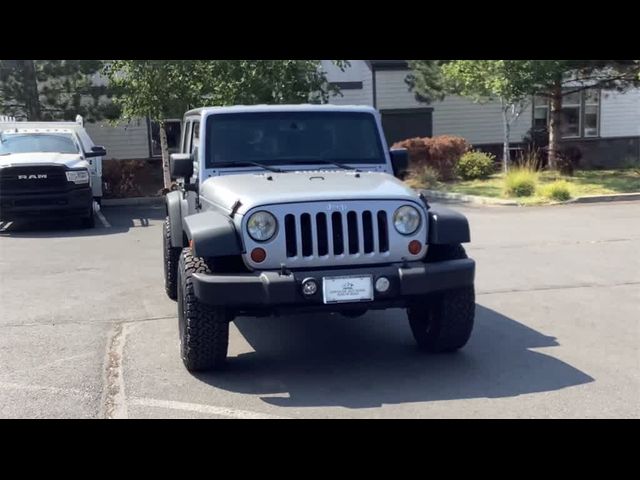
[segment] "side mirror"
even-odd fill
[[[404,179],[408,171],[409,165],[409,159],[408,150],[403,148],[390,150],[391,161],[393,170],[395,176],[400,179]]]
[[[193,158],[192,154],[170,154],[170,173],[172,180],[177,180],[175,179],[182,178],[189,179],[193,174]]]
[[[90,152],[86,152],[85,155],[86,158],[99,157],[107,156],[106,155],[106,149],[102,146],[93,146]]]

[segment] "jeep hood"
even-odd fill
[[[89,164],[86,160],[82,159],[81,155],[77,154],[47,153],[45,152],[33,152],[29,153],[20,153],[5,155],[0,155],[0,167],[36,164],[52,164],[65,166],[71,169],[84,168],[88,168]]]
[[[254,207],[263,205],[300,202],[379,199],[395,199],[418,200],[418,194],[399,180],[389,174],[377,172],[359,172],[339,170],[340,171],[295,171],[287,173],[263,173],[243,174],[212,177],[204,181],[200,191],[205,200],[230,211],[236,201],[242,202],[237,211],[241,215]]]

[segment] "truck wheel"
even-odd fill
[[[468,342],[474,325],[475,307],[475,292],[473,286],[463,288],[430,295],[422,301],[408,308],[409,323],[414,337],[420,349],[433,353],[450,352],[460,349]],[[440,245],[430,247],[426,260],[427,263],[449,260],[467,258],[464,248],[459,245]]]
[[[184,364],[189,371],[216,370],[223,366],[226,360],[228,345],[230,314],[223,308],[211,307],[198,301],[194,294],[192,279],[193,273],[211,273],[203,259],[192,255],[190,249],[184,248],[180,256],[178,271],[178,309],[179,329],[181,345],[181,356]]]
[[[87,217],[82,218],[81,223],[83,228],[91,229],[95,227],[95,220],[93,210],[91,207],[89,216]]]
[[[177,299],[177,272],[181,248],[173,247],[171,245],[171,230],[169,217],[166,217],[163,227],[163,249],[164,259],[163,263],[164,267],[165,289],[167,294],[170,299],[175,300]]]

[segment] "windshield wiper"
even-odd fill
[[[231,161],[227,162],[215,162],[212,164],[212,168],[220,168],[236,166],[257,166],[276,173],[282,173],[283,170],[257,162],[247,161]]]
[[[350,170],[354,170],[360,173],[360,170],[354,167],[347,165],[334,161],[322,159],[318,159],[316,160],[292,160],[291,163],[294,164],[312,165],[315,164],[329,164],[334,165],[340,168]]]

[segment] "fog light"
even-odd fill
[[[413,240],[409,243],[408,248],[409,252],[413,255],[417,255],[421,251],[422,245],[420,241],[416,240]]]
[[[317,291],[318,287],[317,282],[313,279],[305,279],[302,283],[302,288],[303,294],[309,296],[314,295]]]
[[[375,288],[377,292],[381,293],[385,293],[389,289],[390,285],[390,281],[385,277],[380,277],[376,280],[375,284]]]
[[[251,254],[251,258],[255,263],[259,263],[263,262],[266,258],[266,251],[262,248],[256,248],[252,250]]]

